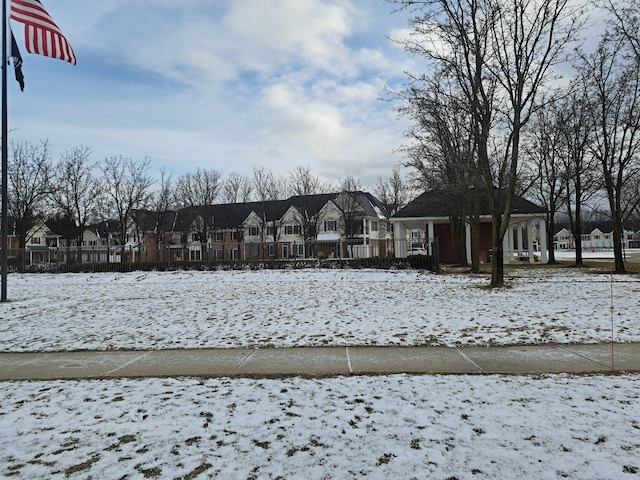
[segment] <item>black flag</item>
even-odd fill
[[[24,89],[24,77],[22,71],[22,58],[20,53],[15,39],[11,31],[11,40],[12,44],[11,49],[11,55],[10,55],[13,59],[13,63],[15,71],[15,76],[16,80],[19,84],[22,92]]]

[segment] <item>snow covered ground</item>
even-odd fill
[[[637,479],[640,471],[640,388],[635,375],[574,377],[563,375],[536,377],[475,376],[399,376],[269,380],[229,379],[156,379],[134,380],[0,383],[3,410],[0,414],[0,476],[30,479],[41,478],[121,479],[126,478],[314,479],[431,479]]]
[[[611,280],[609,275],[588,273],[571,269],[532,269],[514,269],[507,273],[511,288],[490,291],[487,276],[447,275],[440,276],[413,271],[357,270],[317,270],[198,272],[149,272],[85,274],[40,274],[10,275],[8,285],[11,302],[0,307],[0,351],[43,351],[89,349],[164,349],[168,348],[390,345],[480,345],[587,342],[592,343],[611,341]],[[613,276],[615,339],[622,342],[639,341],[640,278],[632,276]]]
[[[640,376],[635,374],[612,375],[474,376],[417,376],[403,375],[314,379],[129,379],[0,383],[0,475],[9,478],[198,478],[251,479],[413,478],[466,479],[523,478],[626,479],[640,478]],[[615,335],[617,341],[639,341],[640,279],[587,273],[568,269],[527,269],[510,270],[510,289],[487,290],[487,278],[458,275],[437,276],[411,271],[359,271],[341,270],[40,275],[9,275],[9,302],[0,306],[0,351],[100,349],[316,345],[473,345],[550,342],[603,342],[611,339],[611,294],[613,290]]]

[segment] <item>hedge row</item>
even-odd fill
[[[294,259],[249,260],[243,261],[233,260],[209,262],[205,261],[191,262],[140,262],[106,263],[26,265],[23,270],[12,265],[11,271],[34,272],[69,272],[73,273],[88,272],[121,272],[144,271],[176,271],[180,270],[199,271],[261,270],[326,268],[335,269],[420,269],[436,271],[437,269],[431,256],[412,256],[405,258],[372,258],[350,259]]]

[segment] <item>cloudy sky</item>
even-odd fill
[[[399,87],[412,60],[387,38],[407,27],[407,14],[392,14],[392,7],[383,0],[228,0],[104,0],[100,2],[42,0],[47,9],[74,48],[78,65],[29,54],[24,49],[22,25],[12,21],[12,27],[22,51],[26,88],[22,94],[10,74],[9,95],[10,139],[33,142],[48,138],[54,158],[77,144],[92,148],[94,162],[116,154],[139,160],[150,157],[154,179],[162,166],[175,177],[200,167],[217,169],[225,176],[232,172],[250,175],[255,165],[285,175],[297,166],[309,166],[313,173],[334,181],[351,174],[366,186],[373,186],[377,176],[388,176],[403,157],[394,151],[402,144],[404,126],[388,102],[381,101],[385,85]]]

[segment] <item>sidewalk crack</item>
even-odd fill
[[[457,353],[466,361],[471,364],[474,368],[478,369],[480,373],[486,373],[479,365],[472,360],[458,348],[454,347]]]
[[[152,353],[154,352],[152,351],[148,351],[143,354],[135,358],[128,361],[114,369],[113,369],[102,374],[104,376],[110,376],[116,372],[130,365],[143,359]]]
[[[230,373],[230,375],[234,375],[236,371],[240,368],[253,353],[259,349],[255,348],[249,352],[232,370]]]
[[[589,357],[584,354],[579,353],[572,350],[568,347],[560,344],[556,344],[556,347],[567,352],[571,353],[571,354],[582,358],[589,361],[605,367],[612,368],[613,371],[613,369],[611,364],[607,364],[598,360]]]
[[[353,374],[353,370],[350,357],[349,350],[347,346],[345,349],[346,351],[347,361],[350,374]]]

